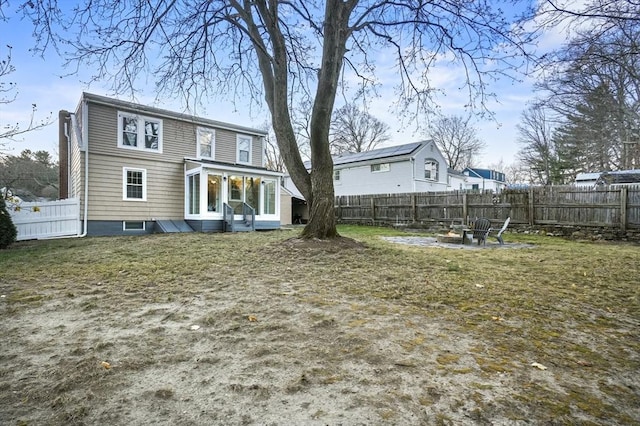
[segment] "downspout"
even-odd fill
[[[84,135],[80,132],[78,130],[76,114],[72,113],[70,114],[72,127],[77,136],[80,147],[84,146],[85,157],[84,174],[84,200],[83,223],[83,232],[76,236],[80,238],[87,236],[88,226],[88,200],[89,178],[88,144],[85,140]],[[83,118],[87,116],[86,101],[83,101],[82,106]],[[86,129],[85,125],[82,129]]]
[[[412,184],[412,192],[416,192],[416,179],[415,174],[416,176],[415,163],[415,158],[411,156],[410,160],[412,172],[412,180],[411,178]]]
[[[88,211],[88,198],[87,194],[88,190],[88,147],[85,147],[85,173],[84,192],[85,196],[83,226],[83,232],[74,236],[61,237],[64,238],[81,238],[87,236],[87,227],[88,221],[87,217]],[[79,145],[82,146],[82,134],[78,131],[76,117],[75,113],[68,113],[71,120],[72,130],[77,136],[79,140]],[[64,132],[66,139],[67,137],[68,148],[71,147],[71,135],[68,129],[67,123],[64,124]],[[68,163],[68,175],[71,169],[70,160],[71,153],[70,148],[67,154],[69,159]],[[71,185],[70,181],[67,185]]]

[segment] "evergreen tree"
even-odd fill
[[[17,230],[14,224],[10,215],[7,210],[6,206],[6,202],[4,199],[0,199],[0,249],[4,249],[16,241],[17,235]]]

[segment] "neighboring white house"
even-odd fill
[[[334,186],[336,195],[355,195],[397,193],[446,191],[448,178],[446,160],[434,142],[429,140],[357,153],[347,153],[334,157]]]
[[[463,173],[467,179],[467,183],[466,190],[485,191],[490,190],[496,192],[500,192],[507,187],[505,175],[504,173],[489,169],[471,168],[464,168]]]
[[[640,184],[640,170],[636,169],[632,170],[609,171],[592,173],[580,173],[576,175],[574,186],[585,186],[592,187],[608,185],[610,186],[631,185],[635,185]]]
[[[602,173],[577,173],[574,184],[577,186],[586,186],[593,187],[596,183],[601,174]]]
[[[448,180],[447,191],[462,191],[466,190],[468,185],[467,180],[467,176],[463,173],[450,168],[447,170],[448,176]]]

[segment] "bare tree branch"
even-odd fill
[[[346,152],[362,152],[371,150],[389,140],[389,126],[365,111],[361,111],[355,104],[347,104],[335,111],[331,125],[331,130],[330,141],[332,154],[340,154]]]
[[[493,95],[487,86],[492,80],[505,77],[514,78],[520,66],[532,57],[528,51],[536,32],[525,31],[526,10],[522,16],[507,16],[494,1],[484,0],[473,1],[451,0],[431,2],[420,0],[227,0],[160,0],[153,2],[146,0],[84,0],[75,8],[54,0],[29,0],[21,9],[34,23],[38,49],[55,48],[65,56],[70,66],[94,69],[93,79],[110,80],[113,92],[134,94],[149,75],[154,75],[158,95],[180,96],[190,103],[217,96],[228,96],[240,107],[252,108],[265,102],[269,110],[280,153],[294,182],[311,206],[311,217],[303,235],[323,238],[337,235],[333,215],[333,171],[329,140],[331,118],[337,94],[341,90],[346,100],[355,91],[358,96],[376,88],[379,66],[394,65],[397,75],[397,108],[409,119],[434,110],[432,95],[441,88],[432,87],[430,71],[434,65],[456,63],[462,67],[466,80],[462,87],[468,91],[469,106],[487,112],[486,101]],[[309,119],[309,151],[312,167],[309,173],[303,163],[291,112],[301,99],[313,102]]]
[[[426,133],[427,137],[433,140],[445,156],[449,167],[460,171],[467,167],[472,167],[476,158],[487,145],[477,137],[477,131],[474,126],[470,124],[470,117],[466,118],[455,116],[442,116],[432,121],[429,128]]]

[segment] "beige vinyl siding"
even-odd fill
[[[216,130],[215,151],[215,161],[218,161],[233,164],[237,163],[236,158],[236,133],[228,130]]]
[[[82,113],[80,107],[76,112],[76,118],[77,128],[73,129],[69,129],[68,133],[71,139],[67,141],[69,153],[69,197],[76,197],[80,199],[80,217],[84,218],[84,152],[80,150],[79,142],[81,144],[82,132]]]
[[[84,157],[85,153],[80,151],[76,143],[70,146],[71,157],[70,162],[70,175],[69,179],[70,187],[69,196],[79,198],[80,202],[80,217],[84,218]]]
[[[90,173],[89,220],[141,220],[164,219],[180,219],[184,217],[184,171],[182,163],[167,163],[155,161],[132,159],[114,162],[112,157],[94,153],[89,156],[90,163],[89,167]],[[125,168],[146,169],[146,201],[123,200],[123,170]]]
[[[197,124],[163,118],[162,147],[162,153],[122,148],[118,146],[118,111],[126,112],[135,114],[135,111],[123,110],[99,104],[89,103],[89,141],[90,153],[108,154],[121,157],[147,159],[155,161],[182,162],[185,157],[195,157],[197,153],[196,149],[196,134]],[[147,117],[156,118],[151,115],[140,114]]]
[[[129,220],[178,219],[184,218],[184,166],[184,157],[193,158],[197,157],[197,128],[202,125],[194,121],[155,116],[149,112],[139,113],[143,116],[162,120],[162,153],[122,148],[118,146],[118,112],[137,114],[134,110],[88,101],[89,202],[88,219],[93,221],[108,220]],[[146,201],[123,200],[123,167],[146,170]],[[236,138],[237,132],[209,126],[202,126],[214,129],[216,134],[215,147],[215,160],[232,164],[236,164]],[[252,164],[258,167],[262,167],[262,137],[252,136]],[[73,162],[73,181],[79,191],[83,189],[84,182],[80,172],[84,165],[82,155],[78,155]]]
[[[216,141],[215,160],[232,164],[237,164],[237,138],[238,134],[245,135],[244,133],[239,133],[226,130],[216,130]],[[255,167],[263,167],[262,162],[263,151],[262,146],[262,138],[254,135],[246,135],[252,138],[251,165]]]
[[[263,167],[262,158],[264,151],[262,144],[263,138],[255,136],[253,136],[252,147],[252,165],[258,167]]]
[[[192,122],[163,118],[163,133],[162,154],[147,151],[133,150],[118,147],[117,117],[118,111],[136,114],[136,111],[96,104],[89,102],[89,130],[90,152],[120,156],[129,158],[133,157],[148,159],[156,161],[169,161],[182,162],[185,157],[193,158],[197,157],[197,127],[205,127],[215,130],[215,161],[236,164],[237,160],[236,156],[237,150],[236,142],[238,133],[227,129],[221,129]],[[261,137],[249,135],[252,139],[252,165],[256,167],[262,167],[263,150]],[[144,113],[140,115],[155,118],[152,114]]]

